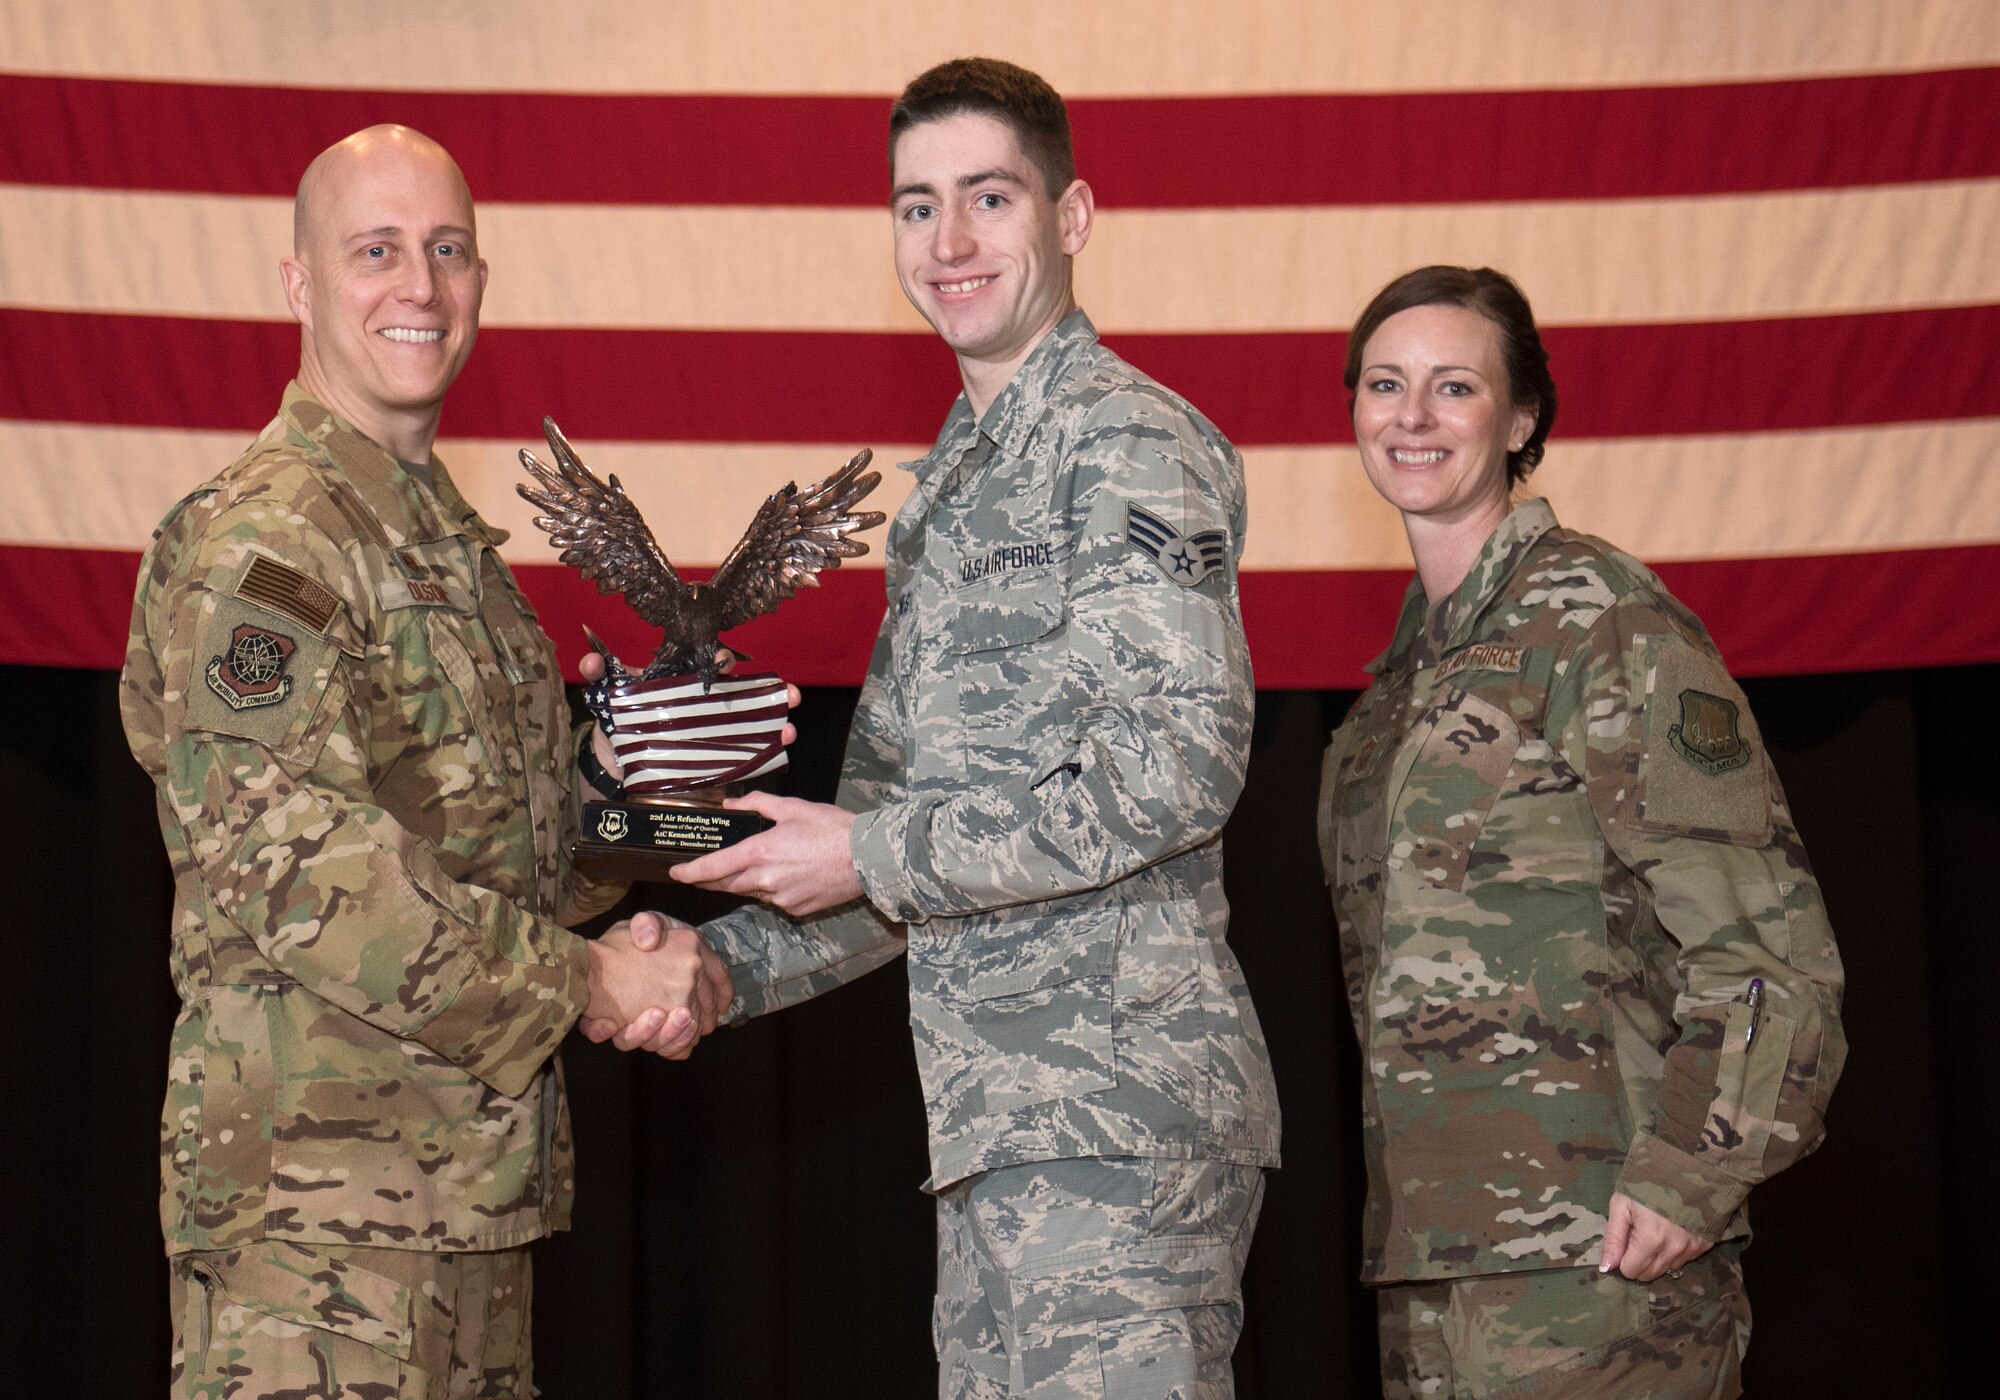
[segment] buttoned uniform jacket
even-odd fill
[[[121,697],[128,742],[153,781],[176,888],[170,968],[183,1005],[174,1030],[162,1134],[162,1221],[168,1252],[230,1249],[260,1240],[449,1251],[512,1247],[567,1225],[573,1184],[570,1134],[556,1047],[587,1001],[587,948],[567,927],[608,905],[621,889],[576,878],[563,850],[576,818],[573,729],[553,652],[496,548],[505,535],[483,523],[433,458],[428,485],[293,384],[277,419],[238,461],[168,513],[142,564]]]
[[[1820,893],[1749,707],[1699,623],[1638,560],[1558,525],[1545,501],[1527,500],[1501,523],[1455,594],[1433,606],[1413,579],[1392,643],[1325,754],[1319,831],[1350,1005],[1363,1053],[1364,1140],[1369,1171],[1363,1279],[1387,1283],[1597,1263],[1611,1195],[1620,1191],[1707,1240],[1747,1236],[1749,1188],[1813,1149],[1846,1051],[1838,1016],[1843,975]]]
[[[1275,1164],[1280,1124],[1265,1043],[1227,932],[1220,831],[1244,779],[1254,699],[1235,586],[1245,519],[1240,459],[1219,432],[1190,406],[1104,349],[1081,311],[1048,334],[978,422],[961,396],[931,452],[911,465],[915,484],[888,537],[887,608],[851,731],[837,802],[857,814],[850,845],[866,899],[801,921],[755,905],[704,926],[735,977],[737,1019],[791,1004],[908,951],[912,1023],[929,1122],[933,1190],[998,1165],[1079,1156],[1134,1154]]]

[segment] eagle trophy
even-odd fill
[[[520,461],[542,489],[519,483],[518,493],[545,513],[533,519],[561,551],[559,557],[605,593],[621,593],[642,619],[664,631],[662,643],[641,679],[688,674],[699,676],[706,692],[718,675],[719,634],[773,610],[804,586],[818,587],[817,572],[866,553],[868,545],[848,537],[885,521],[883,513],[851,509],[880,482],[880,472],[865,471],[873,454],[864,448],[833,474],[803,491],[793,482],[767,497],[740,541],[706,583],[685,583],[661,550],[615,474],[600,482],[579,458],[552,418],[542,423],[556,465],[549,467],[523,448]],[[592,642],[605,656],[608,678],[631,674],[592,637]]]

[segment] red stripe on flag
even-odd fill
[[[2000,659],[2000,609],[1968,606],[2000,571],[2000,544],[1911,551],[1667,564],[1658,570],[1676,595],[1702,616],[1737,675],[1786,674],[1982,663]],[[1242,576],[1245,615],[1259,686],[1265,689],[1354,688],[1366,683],[1360,667],[1386,644],[1408,574],[1387,570],[1307,573],[1255,572]],[[0,594],[11,602],[0,614],[0,663],[107,668],[122,665],[138,556],[130,552],[0,546]],[[885,606],[881,572],[856,569],[828,574],[822,589],[730,635],[761,664],[805,685],[857,685]],[[657,641],[629,610],[557,564],[517,569],[572,678],[586,622],[631,661],[645,659]]]
[[[1737,321],[1544,327],[1542,334],[1559,394],[1556,436],[1571,439],[1670,436],[1809,429],[1983,417],[2000,414],[2000,377],[1990,373],[1991,346],[2000,342],[2000,306],[1985,306]],[[1139,368],[1186,396],[1243,446],[1305,445],[1353,440],[1342,376],[1350,338],[1344,332],[1208,335],[1116,335],[1106,341]]]
[[[960,385],[949,352],[930,334],[496,329],[487,331],[446,407],[444,430],[452,436],[539,441],[541,415],[552,414],[579,441],[921,443],[930,441]],[[2000,376],[1990,372],[1991,347],[2000,341],[2000,305],[1754,321],[1550,328],[1545,335],[1561,396],[1558,439],[1734,433],[2000,416]],[[269,421],[297,355],[297,329],[289,324],[0,309],[0,418],[253,432]],[[1107,343],[1194,403],[1244,447],[1351,441],[1340,377],[1347,337],[1330,333],[1115,335]]]
[[[0,659],[0,663],[117,669],[123,666],[140,558],[137,552],[59,548],[0,544]]]
[[[2000,559],[2000,544],[1850,554],[1669,562],[1656,566],[1663,583],[1704,621],[1732,672],[1738,676],[1804,674],[1988,663],[2000,659],[2000,609],[1968,606],[1968,600],[1987,595]],[[1410,574],[1398,571],[1256,572],[1240,577],[1244,613],[1259,689],[1358,689],[1368,682],[1361,668],[1388,644]]]
[[[1073,100],[1070,105],[1081,169],[1107,207],[1208,207],[1658,197],[1972,178],[2000,174],[2000,68],[1852,76],[1718,85],[1515,92],[1327,94]],[[872,206],[885,201],[888,97],[395,92],[247,87],[15,75],[0,77],[0,181],[289,197],[312,155],[345,134],[380,121],[403,121],[437,138],[455,153],[479,199],[542,202]]]

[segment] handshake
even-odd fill
[[[734,999],[733,984],[726,966],[693,927],[663,914],[643,911],[589,943],[588,1003],[578,1026],[592,1042],[612,1041],[620,1050],[646,1049],[673,1060],[686,1059],[701,1037],[711,1033]]]

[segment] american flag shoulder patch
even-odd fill
[[[1225,531],[1216,528],[1184,537],[1160,518],[1137,506],[1128,504],[1126,540],[1130,547],[1152,559],[1170,580],[1183,587],[1193,586],[1224,566],[1227,556],[1227,536]]]
[[[259,554],[252,557],[237,586],[235,596],[300,623],[315,633],[323,634],[340,608],[339,601],[331,592],[302,572],[269,556]]]

